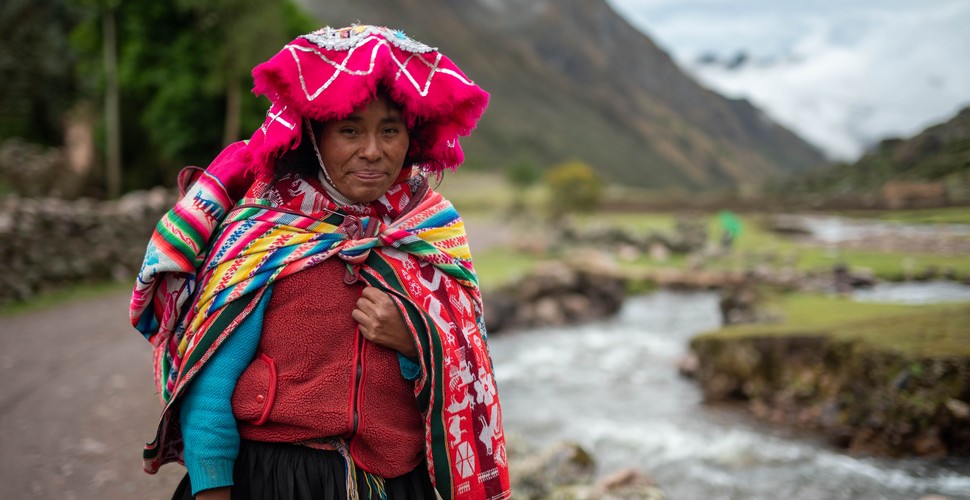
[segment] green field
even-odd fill
[[[950,255],[922,252],[881,251],[872,249],[832,248],[801,243],[791,238],[771,232],[760,226],[760,215],[742,216],[744,231],[728,254],[713,252],[701,259],[692,259],[683,254],[672,254],[664,261],[654,261],[645,253],[623,264],[642,269],[671,268],[685,268],[691,261],[705,269],[720,270],[744,270],[759,266],[768,266],[778,269],[788,265],[801,272],[829,273],[837,265],[844,264],[854,271],[870,272],[877,278],[888,281],[898,281],[932,266],[941,271],[951,271],[961,278],[970,277],[970,254]],[[476,266],[484,287],[501,284],[527,271],[530,265],[544,258],[559,258],[561,254],[537,255],[525,253],[509,246],[475,253]],[[576,216],[576,224],[580,227],[619,227],[637,233],[658,233],[672,235],[678,215],[667,213],[611,214]],[[708,233],[709,245],[717,240],[717,228],[712,215],[693,215],[710,220]],[[484,217],[483,212],[476,212],[475,217]]]
[[[779,321],[771,323],[729,326],[703,335],[731,338],[784,335],[822,335],[845,340],[858,340],[873,348],[894,350],[915,357],[950,356],[970,356],[970,303],[919,305],[906,305],[856,302],[844,297],[801,294],[787,294],[772,298],[763,306]]]

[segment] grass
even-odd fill
[[[801,243],[794,239],[771,232],[763,227],[763,216],[756,214],[738,214],[743,223],[743,230],[730,255],[708,257],[703,264],[710,269],[746,269],[755,265],[791,263],[799,271],[829,272],[836,264],[845,264],[855,271],[869,270],[877,278],[889,281],[898,281],[932,266],[941,271],[952,270],[959,276],[970,276],[970,255],[952,255],[843,248],[829,248]],[[672,235],[679,217],[699,218],[707,224],[709,241],[717,241],[718,225],[715,212],[657,212],[617,213],[576,214],[571,219],[582,228],[617,227],[636,232],[658,232]],[[507,215],[511,198],[507,194],[493,194],[503,189],[502,179],[495,174],[475,174],[448,186],[457,196],[457,201],[470,209],[470,216],[498,218]],[[490,250],[490,255],[476,255],[476,263],[485,286],[492,286],[525,272],[538,258],[518,255],[512,250]],[[970,207],[958,207],[928,210],[852,212],[840,215],[860,216],[911,223],[948,222],[970,223]],[[669,260],[661,263],[642,256],[628,264],[643,269],[652,269],[666,267],[685,268],[687,260],[684,256],[672,255]],[[528,202],[530,207],[538,206],[534,189]],[[497,264],[488,263],[487,259],[495,260]]]
[[[908,305],[855,302],[847,298],[804,294],[787,294],[770,300],[770,310],[784,318],[779,323],[730,326],[701,335],[733,338],[763,336],[818,334],[846,340],[858,340],[875,349],[894,350],[915,357],[950,356],[970,356],[970,303],[954,304]]]
[[[531,206],[539,204],[537,199],[541,194],[535,189],[531,189],[524,193],[525,200],[515,200],[520,194],[511,190],[503,176],[497,173],[467,171],[459,174],[449,173],[445,174],[436,189],[451,202],[462,215],[478,215],[499,213],[507,210],[517,201],[527,203]]]
[[[744,228],[734,247],[732,255],[725,257],[712,257],[705,263],[708,267],[716,269],[735,269],[750,264],[791,261],[799,271],[819,270],[828,272],[835,264],[846,264],[855,270],[867,269],[880,279],[895,281],[901,280],[908,274],[917,273],[932,265],[941,271],[951,269],[961,276],[970,276],[970,255],[950,255],[861,249],[833,248],[802,244],[793,239],[778,235],[763,228],[760,216],[740,214]],[[653,213],[619,214],[612,213],[576,217],[577,222],[587,227],[599,224],[616,226],[635,231],[658,231],[671,234],[680,215],[669,213]],[[715,213],[695,213],[687,215],[707,220],[709,241],[716,241],[718,229]],[[636,264],[657,267],[658,263],[642,260]],[[664,265],[677,266],[680,261],[674,260]],[[954,214],[946,209],[941,212],[949,216]],[[970,216],[970,211],[960,208],[966,216]]]
[[[885,252],[870,250],[843,249],[834,251],[811,247],[798,250],[799,262],[798,267],[803,270],[818,269],[831,269],[834,264],[847,263],[854,268],[865,268],[871,270],[879,278],[892,281],[903,280],[907,274],[917,273],[931,266],[935,267],[941,271],[949,269],[961,276],[970,276],[970,255],[943,255],[919,253]]]
[[[84,284],[72,286],[68,288],[42,293],[24,302],[17,302],[0,306],[0,316],[13,316],[50,308],[72,301],[104,296],[110,294],[131,290],[133,282],[102,282],[104,283]]]
[[[645,232],[656,231],[669,233],[674,230],[676,223],[676,216],[670,213],[650,212],[642,212],[640,213],[616,213],[594,214],[581,214],[574,217],[575,222],[583,227],[589,228],[599,226],[613,226],[636,232]]]
[[[944,208],[937,208],[913,210],[879,211],[848,211],[838,214],[846,217],[865,218],[875,218],[886,221],[917,224],[970,224],[970,207],[946,207]]]
[[[525,274],[541,259],[536,256],[514,251],[506,247],[494,247],[483,252],[474,254],[474,266],[483,290],[493,289],[516,280]]]

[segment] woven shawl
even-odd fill
[[[205,174],[159,223],[153,236],[132,298],[131,321],[154,345],[156,380],[164,405],[155,440],[145,450],[145,470],[154,474],[163,463],[181,461],[182,445],[178,419],[178,398],[208,359],[258,303],[268,284],[332,257],[345,260],[349,277],[357,277],[390,294],[403,312],[418,349],[423,372],[415,384],[415,398],[425,421],[427,464],[433,483],[443,498],[508,498],[510,490],[501,414],[489,359],[480,296],[461,219],[448,200],[430,189],[418,189],[423,178],[397,184],[371,207],[407,208],[407,212],[391,220],[386,210],[353,212],[354,207],[338,207],[313,184],[298,178],[285,178],[272,186],[253,187],[256,196],[244,198],[232,211],[227,210],[228,200],[219,182]]]

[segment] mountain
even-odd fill
[[[649,187],[711,188],[756,183],[787,172],[803,170],[824,162],[820,152],[768,118],[746,101],[727,99],[698,85],[672,62],[671,57],[612,10],[604,0],[336,0],[324,1],[302,0],[303,5],[326,25],[341,26],[356,22],[397,27],[420,41],[438,47],[491,94],[490,107],[476,132],[462,142],[471,168],[500,167],[524,161],[543,167],[573,158],[587,162],[613,183]]]
[[[791,192],[826,193],[837,194],[878,192],[888,182],[922,183],[941,183],[946,186],[952,201],[970,200],[970,107],[966,107],[947,121],[930,127],[909,139],[888,139],[881,142],[853,164],[836,164],[791,178],[784,188]]]

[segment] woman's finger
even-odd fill
[[[372,317],[360,309],[358,308],[352,311],[352,318],[363,328],[369,329],[372,324]]]
[[[368,300],[377,305],[387,304],[392,302],[388,294],[374,287],[369,286],[364,288],[361,298]]]

